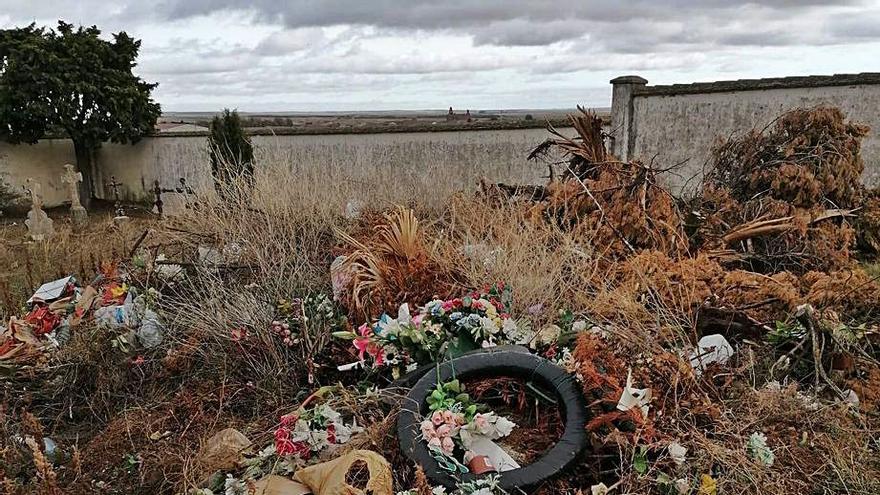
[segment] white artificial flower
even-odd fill
[[[498,417],[494,424],[497,435],[496,439],[497,438],[509,436],[516,424],[502,416]]]
[[[310,433],[308,439],[308,443],[312,451],[319,451],[331,445],[328,440],[328,435],[326,430],[315,430]]]
[[[409,308],[408,303],[404,303],[399,307],[397,319],[398,324],[402,325],[411,324],[412,320]]]
[[[587,321],[583,320],[576,320],[572,325],[572,330],[575,332],[580,332],[586,330]]]
[[[494,320],[490,318],[486,317],[481,317],[480,320],[484,335],[493,335],[498,333],[499,329]]]
[[[333,425],[335,430],[336,442],[338,444],[342,444],[346,443],[350,440],[353,433],[353,429],[351,427],[347,426],[341,422],[334,422]]]
[[[326,419],[328,423],[342,423],[342,418],[341,414],[329,406],[325,404],[321,404],[315,408],[315,413]]]
[[[248,488],[244,482],[235,478],[232,475],[228,474],[224,485],[225,491],[225,495],[248,495]]]

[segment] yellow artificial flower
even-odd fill
[[[717,484],[716,480],[706,473],[701,476],[701,483],[698,491],[698,495],[717,495]]]

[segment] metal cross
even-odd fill
[[[115,176],[111,176],[111,180],[106,185],[112,189],[114,196],[114,207],[116,214],[116,216],[121,217],[125,216],[119,197],[119,187],[123,184],[116,181]]]
[[[173,192],[190,195],[194,194],[194,190],[187,185],[185,178],[179,178],[180,186],[175,188],[162,188],[159,183],[158,179],[154,180],[154,185],[152,191],[155,196],[154,204],[159,215],[162,216],[164,202],[161,197],[163,193],[169,193]]]

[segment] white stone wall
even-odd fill
[[[651,95],[651,86],[644,88],[645,95],[636,94],[632,98],[631,127],[629,131],[629,157],[654,162],[660,169],[681,163],[677,176],[671,174],[665,178],[675,188],[694,186],[710,156],[711,148],[718,140],[756,127],[763,128],[779,115],[794,108],[827,105],[839,107],[850,120],[867,124],[872,128],[869,135],[862,141],[862,154],[866,168],[863,178],[868,185],[880,185],[880,84],[788,88],[719,92],[668,94]],[[612,130],[624,132],[615,125],[622,118],[612,114]]]
[[[425,181],[436,181],[445,191],[451,188],[468,189],[476,186],[480,178],[486,178],[489,182],[542,183],[547,174],[546,166],[526,161],[529,152],[549,136],[543,128],[529,129],[363,134],[254,136],[258,167],[261,160],[287,164],[298,174],[319,174],[330,189],[341,181],[356,181],[363,177],[378,178],[393,188],[396,176],[405,175],[411,179],[421,175]],[[110,198],[110,191],[104,186],[113,175],[122,184],[121,193],[125,200],[151,201],[153,180],[160,179],[162,187],[176,187],[181,176],[194,187],[211,185],[210,169],[205,136],[152,136],[133,145],[105,144],[97,151],[95,179],[97,197]],[[0,142],[0,172],[6,181],[20,187],[29,176],[43,183],[45,204],[50,207],[64,203],[66,198],[60,178],[65,163],[75,163],[73,148],[69,140],[43,140],[35,145],[12,145]]]

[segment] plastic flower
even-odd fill
[[[431,417],[431,422],[436,426],[438,426],[444,423],[443,412],[439,411],[434,411]]]
[[[453,453],[455,445],[453,440],[449,437],[444,437],[441,442],[441,449],[445,454],[450,455]]]
[[[425,420],[421,422],[420,427],[421,432],[424,438],[427,440],[437,437],[437,433],[431,420]]]

